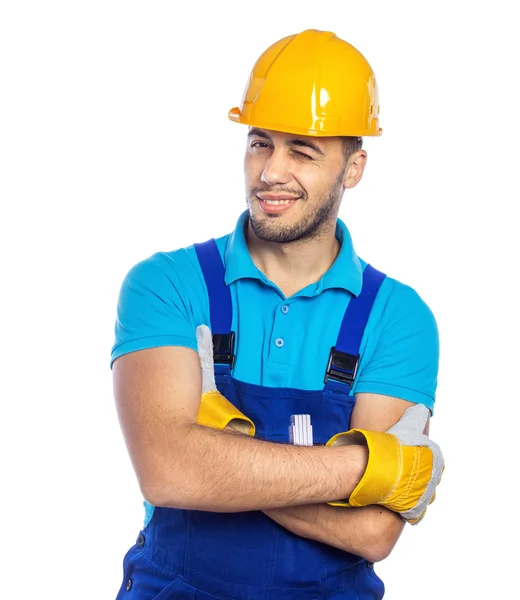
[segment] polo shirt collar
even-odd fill
[[[344,222],[337,218],[336,237],[341,245],[340,251],[334,263],[317,283],[315,288],[316,294],[327,288],[343,288],[358,297],[362,287],[362,273],[363,269],[360,261],[354,250],[350,234]],[[226,285],[243,278],[252,278],[267,281],[266,276],[257,268],[252,259],[247,246],[245,235],[245,228],[248,221],[249,214],[246,209],[239,217],[235,230],[231,233],[224,253],[225,271],[225,281]]]

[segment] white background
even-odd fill
[[[224,2],[46,1],[5,0],[0,7],[0,125],[1,361],[2,527],[0,597],[113,600],[121,583],[123,554],[133,544],[143,519],[141,499],[115,413],[109,364],[119,287],[129,267],[158,250],[170,250],[231,231],[245,206],[242,165],[246,129],[227,120],[227,110],[239,104],[252,65],[263,49],[280,38],[309,28],[331,30],[360,49],[374,68],[380,88],[382,137],[365,141],[369,159],[363,182],[345,196],[340,216],[348,223],[358,253],[380,269],[416,288],[436,314],[441,336],[441,365],[436,410],[430,433],[443,447],[447,465],[436,502],[421,525],[407,528],[393,554],[376,569],[386,582],[388,600],[514,598],[519,557],[516,495],[510,488],[517,478],[518,364],[517,236],[518,172],[518,32],[511,2],[300,1]]]

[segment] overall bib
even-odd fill
[[[374,572],[373,565],[362,558],[327,545],[295,535],[273,521],[261,512],[221,513],[155,507],[151,520],[139,534],[137,542],[125,555],[123,583],[116,600],[206,600],[217,599],[240,600],[377,600],[383,598],[384,585]],[[224,265],[214,240],[194,246],[207,284],[210,304],[211,329],[213,333],[216,383],[219,391],[256,424],[256,438],[278,443],[289,443],[289,425],[293,414],[310,414],[315,445],[322,445],[339,432],[348,431],[355,398],[350,392],[355,377],[361,339],[375,298],[385,275],[368,265],[363,273],[363,286],[359,297],[351,297],[342,322],[335,347],[331,350],[322,390],[265,387],[236,380],[231,373],[234,361],[234,334],[231,330],[232,304],[230,292],[224,282]]]

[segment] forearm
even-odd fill
[[[190,425],[185,431],[176,431],[175,441],[155,462],[153,481],[142,491],[153,505],[219,512],[235,512],[303,505],[330,501],[348,497],[356,486],[365,470],[367,458],[367,449],[356,445],[334,448],[322,447],[305,447],[277,444],[196,425]]]
[[[405,524],[400,516],[380,506],[370,506],[362,508],[350,508],[334,507],[327,504],[312,505],[266,510],[265,514],[282,526],[297,535],[333,546],[341,550],[361,556],[373,563],[384,559],[389,555],[403,530]]]

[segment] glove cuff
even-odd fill
[[[221,430],[228,426],[240,432],[254,437],[255,431],[255,427],[253,422],[240,411],[221,394],[216,390],[206,391],[202,396],[197,420],[198,424],[216,429]]]
[[[358,507],[381,503],[394,489],[400,468],[400,445],[396,437],[387,433],[370,431],[358,429],[353,429],[347,432],[337,434],[327,442],[327,446],[339,445],[349,443],[344,436],[362,435],[368,447],[368,462],[364,474],[348,500],[331,502],[332,506]]]

